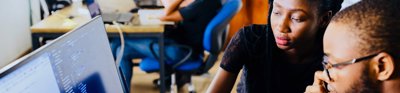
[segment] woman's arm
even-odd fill
[[[207,93],[227,93],[231,92],[232,88],[234,85],[238,74],[244,65],[246,61],[248,61],[247,51],[251,51],[244,48],[247,46],[246,37],[246,33],[251,31],[251,29],[249,28],[242,28],[241,30],[236,33],[236,34],[231,40],[226,49],[221,61],[220,66],[215,77],[214,78],[207,91]]]
[[[227,71],[220,67],[218,70],[216,75],[210,85],[208,89],[207,88],[207,93],[230,93],[232,89],[232,88],[235,83],[237,77],[237,73],[232,73]]]
[[[184,0],[161,0],[164,6],[165,11],[166,15],[169,15],[173,13],[173,12],[178,10],[179,8],[179,7]]]
[[[181,21],[183,19],[181,15],[178,10],[179,8],[179,7],[184,0],[161,0],[165,8],[165,16],[161,17],[160,19],[163,21],[176,21],[174,22]]]

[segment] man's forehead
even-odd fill
[[[352,35],[352,32],[349,30],[351,30],[347,24],[339,23],[335,22],[331,22],[328,27],[325,33],[323,43],[324,52],[328,57],[333,58],[343,58],[352,57],[358,54],[357,48],[356,44],[357,44],[356,40],[358,37]]]

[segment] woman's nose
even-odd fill
[[[289,22],[288,18],[284,17],[282,17],[280,21],[279,19],[279,23],[278,26],[276,30],[282,33],[289,33],[290,31],[288,24],[289,24],[288,20]]]

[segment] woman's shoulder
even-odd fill
[[[248,36],[254,36],[258,37],[261,36],[265,36],[267,33],[269,29],[269,25],[263,25],[255,24],[251,24],[253,25],[246,26],[241,29],[240,29],[239,33],[241,33],[241,35]]]
[[[233,72],[238,73],[245,63],[246,65],[250,60],[254,60],[256,58],[265,58],[261,55],[266,53],[265,52],[266,39],[261,37],[266,37],[266,32],[267,25],[251,25],[249,26],[243,27],[243,28],[239,30],[231,40],[226,49],[225,50],[224,55],[221,62],[221,67],[230,72]]]
[[[233,41],[244,42],[246,43],[244,44],[254,44],[256,42],[262,42],[267,40],[267,38],[266,38],[268,34],[269,26],[267,25],[258,25],[254,24],[252,25],[246,26],[240,29],[233,38]]]
[[[267,25],[250,25],[245,27],[244,27],[238,32],[236,34],[232,39],[230,42],[230,44],[228,46],[228,50],[231,49],[243,51],[245,53],[251,54],[255,54],[264,53],[267,48],[267,44],[269,41],[267,37],[268,36],[270,36],[267,34],[272,34],[268,32],[269,26]]]

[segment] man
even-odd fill
[[[377,92],[386,93],[391,92],[400,93],[400,11],[400,4],[398,0],[365,0],[345,9],[334,16],[326,31],[323,41],[325,57],[323,62],[325,69],[324,71],[316,71],[314,79],[314,84],[307,87],[306,93],[336,92],[339,93],[379,93]]]

